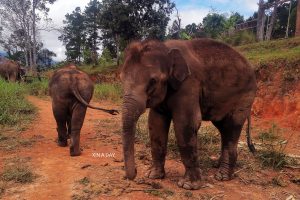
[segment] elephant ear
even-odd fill
[[[171,68],[170,72],[169,83],[174,90],[177,90],[180,86],[183,81],[191,74],[190,70],[180,50],[178,49],[171,49],[168,54],[168,56],[171,60]]]

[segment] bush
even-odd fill
[[[33,114],[34,112],[34,107],[25,99],[26,89],[24,85],[16,83],[9,83],[5,81],[2,79],[0,79],[0,125],[6,125],[13,126],[23,122],[23,121],[27,119],[28,120],[31,115],[27,115],[29,114]]]
[[[256,42],[256,38],[254,34],[254,33],[247,31],[239,31],[241,32],[233,33],[235,34],[229,36],[225,36],[221,37],[221,40],[230,45],[237,46],[248,44],[254,43]]]
[[[105,100],[119,101],[121,97],[122,93],[122,90],[120,85],[119,84],[101,83],[103,84],[96,84],[95,87],[94,92],[94,96],[96,99]]]
[[[43,81],[40,81],[36,80],[28,84],[26,84],[27,89],[30,95],[39,96],[47,96],[48,94],[48,80],[44,79],[41,80]]]

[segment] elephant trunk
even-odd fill
[[[135,165],[134,152],[135,133],[136,131],[136,124],[140,115],[144,112],[146,108],[145,103],[140,103],[135,99],[131,97],[125,95],[122,110],[122,127],[123,137],[122,135],[123,143],[123,149],[125,166],[125,170],[126,174],[125,177],[131,180],[135,178],[137,173]]]

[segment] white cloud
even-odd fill
[[[59,0],[54,3],[54,4],[49,6],[50,9],[49,16],[52,20],[53,27],[60,28],[63,26],[63,20],[65,19],[65,15],[74,11],[76,7],[80,7],[83,11],[85,7],[88,4],[89,0]],[[62,43],[58,39],[59,35],[61,34],[57,31],[50,31],[52,32],[41,31],[40,36],[41,39],[44,44],[44,47],[56,53],[57,57],[53,59],[59,61],[65,59],[65,48]]]
[[[184,27],[189,24],[194,23],[199,24],[205,16],[209,13],[209,9],[205,8],[199,8],[187,7],[183,7],[185,8],[180,8],[178,9],[180,18],[181,18],[182,22],[182,27]],[[176,16],[175,11],[171,17],[170,23],[172,23],[175,18],[176,20]]]
[[[63,22],[67,13],[71,13],[77,7],[81,7],[82,11],[90,0],[57,0],[54,4],[49,6],[50,10],[49,17],[53,19],[53,26],[62,28]],[[204,17],[208,14],[211,9],[210,7],[199,7],[199,0],[186,0],[186,6],[179,7],[179,14],[182,20],[182,27],[184,27],[188,24],[195,23],[197,24],[201,22]],[[257,4],[258,0],[210,0],[221,5],[216,8],[218,9],[222,9],[222,12],[238,11],[242,13],[252,13],[257,10]],[[62,43],[58,40],[59,32],[55,31],[48,32],[42,31],[40,37],[44,44],[44,47],[50,50],[55,52],[58,56],[54,60],[61,60],[65,59],[65,48]],[[175,18],[174,12],[168,25],[172,23]],[[231,10],[225,10],[221,8],[227,8]]]

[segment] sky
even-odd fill
[[[204,17],[212,10],[216,10],[221,13],[239,12],[241,14],[246,18],[252,15],[258,8],[257,4],[259,0],[174,0],[175,4],[179,11],[179,14],[182,20],[182,26],[193,23],[193,22],[197,24],[201,22]],[[50,9],[49,16],[52,20],[53,26],[60,28],[63,26],[63,21],[67,13],[71,13],[76,7],[81,7],[82,11],[90,0],[57,0],[54,4],[49,6]],[[57,31],[52,31],[50,32],[42,31],[39,36],[45,47],[57,54],[57,57],[53,60],[60,61],[65,59],[65,49],[62,43],[57,39],[61,34]],[[171,17],[170,24],[175,18],[174,13]]]

